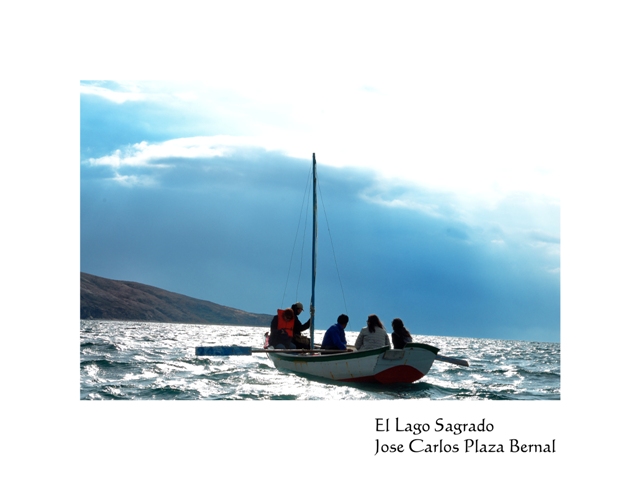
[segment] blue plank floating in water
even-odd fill
[[[252,355],[252,347],[234,346],[208,346],[206,347],[197,347],[195,352],[196,356],[221,356],[244,355]]]

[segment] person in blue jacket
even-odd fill
[[[321,345],[321,349],[342,350],[347,350],[347,343],[345,335],[345,329],[349,319],[348,315],[342,314],[337,318],[337,323],[333,325],[326,331]]]

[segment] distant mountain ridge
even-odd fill
[[[92,319],[142,321],[156,322],[245,326],[269,326],[273,315],[251,313],[179,294],[136,282],[113,280],[81,272],[80,311],[80,319]]]

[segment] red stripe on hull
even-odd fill
[[[385,370],[373,376],[362,377],[349,379],[343,379],[339,381],[352,382],[362,382],[388,384],[399,383],[412,383],[418,380],[424,376],[424,374],[412,366],[404,365],[400,365]]]

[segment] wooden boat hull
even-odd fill
[[[415,382],[427,374],[435,359],[439,349],[430,345],[417,343],[409,343],[401,350],[391,349],[387,347],[334,354],[299,354],[281,353],[274,351],[267,354],[277,369],[287,371],[306,376],[315,377],[341,382],[359,382],[389,384]]]

